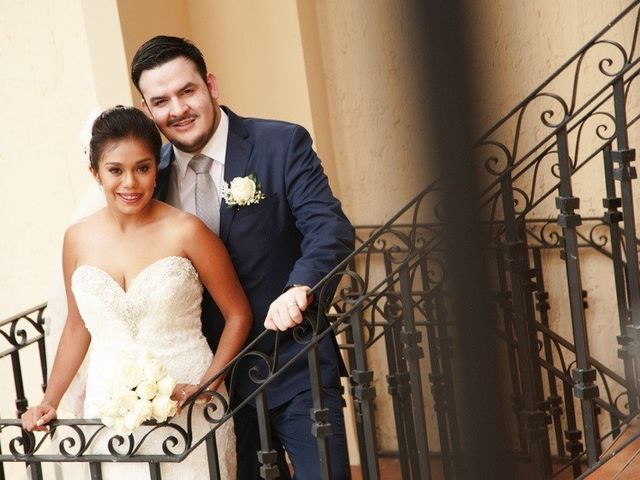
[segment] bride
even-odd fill
[[[119,353],[134,354],[150,351],[177,382],[172,394],[179,407],[206,381],[225,366],[241,349],[249,332],[251,318],[250,307],[222,242],[197,217],[152,199],[161,143],[156,127],[139,109],[118,106],[102,113],[93,124],[90,146],[90,170],[104,192],[107,206],[70,227],[65,234],[63,249],[63,267],[68,313],[46,392],[40,404],[32,407],[21,417],[24,428],[30,431],[47,430],[46,424],[56,418],[56,407],[88,352],[88,375],[84,408],[84,418],[98,418],[114,360]],[[201,331],[200,308],[203,284],[224,314],[225,324],[217,351],[213,356]],[[203,443],[181,463],[162,465],[162,478],[209,478],[205,445]],[[234,430],[228,420],[217,432],[222,478],[235,478]],[[103,463],[103,478],[149,478],[148,465],[139,463]],[[193,412],[194,440],[201,438],[210,428],[201,412]],[[138,454],[162,454],[160,440],[145,443]],[[207,388],[225,394],[221,376]],[[185,426],[186,409],[170,421]]]

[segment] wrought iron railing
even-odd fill
[[[189,402],[187,426],[181,426],[170,421],[162,423],[145,422],[149,430],[142,436],[119,437],[95,419],[57,419],[48,432],[35,434],[23,431],[17,418],[0,420],[0,436],[8,445],[8,451],[0,453],[0,462],[24,462],[28,467],[32,478],[43,478],[41,464],[48,462],[87,462],[93,478],[100,478],[102,462],[147,462],[152,478],[161,478],[161,463],[180,462],[202,443],[206,444],[211,478],[219,478],[215,432],[249,401],[255,402],[261,431],[261,450],[257,453],[265,478],[277,478],[276,454],[268,433],[267,386],[301,356],[306,356],[309,362],[314,404],[314,431],[317,439],[323,478],[331,479],[331,464],[327,440],[331,428],[325,414],[316,344],[324,337],[335,333],[344,338],[340,345],[346,352],[350,383],[349,394],[353,401],[358,451],[364,478],[380,478],[375,412],[376,398],[381,392],[374,387],[374,370],[369,366],[368,349],[383,342],[387,350],[389,394],[392,400],[398,440],[397,447],[403,478],[429,478],[426,408],[422,380],[424,350],[420,329],[425,327],[425,294],[420,284],[426,277],[425,250],[428,240],[418,221],[424,210],[425,198],[437,192],[435,184],[423,191],[388,222],[368,235],[353,253],[312,290],[323,310],[305,317],[305,327],[311,327],[312,335],[302,335],[302,329],[294,331],[296,338],[304,346],[296,356],[282,365],[277,361],[277,348],[272,356],[255,351],[254,347],[264,336],[278,334],[268,331],[258,337],[221,371],[201,387],[201,392],[219,376],[228,373],[232,385],[239,373],[237,366],[246,357],[259,358],[265,367],[260,374],[249,372],[257,386],[254,393],[233,407],[220,395],[203,414],[212,430],[201,437],[194,435],[192,426],[195,419],[194,404],[198,391]],[[5,321],[14,340],[11,352],[20,350],[34,341],[39,341],[44,379],[46,375],[42,323],[44,306]],[[22,386],[22,373],[18,364],[16,378],[19,416],[26,408]],[[154,454],[138,453],[145,443],[160,436],[163,440],[161,450]],[[378,276],[372,274],[372,259],[380,254],[384,256],[385,270]],[[107,434],[108,454],[96,454],[93,448],[98,438]],[[38,332],[38,338],[30,338],[21,324],[25,321]],[[455,452],[456,442],[443,442],[454,446],[443,449],[445,456]],[[333,293],[337,281],[341,281],[337,293]],[[453,414],[448,414],[449,422],[455,422]],[[363,268],[367,272],[362,276],[357,273]],[[385,369],[381,368],[375,372],[379,376]]]

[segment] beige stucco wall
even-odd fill
[[[0,318],[4,318],[42,302],[46,298],[51,276],[59,257],[62,235],[68,220],[82,198],[89,183],[88,167],[83,163],[79,132],[89,112],[105,101],[123,97],[121,89],[118,93],[118,71],[113,64],[106,70],[103,63],[118,56],[119,28],[109,1],[91,2],[90,9],[101,12],[100,22],[87,20],[85,6],[81,0],[66,1],[1,2],[0,29],[0,91],[3,107],[0,123],[2,138],[0,145],[0,168],[2,175],[0,194],[0,210],[2,241],[0,252]],[[0,415],[6,418],[15,415],[13,388],[8,358],[0,362],[1,391],[0,400]],[[32,347],[22,356],[28,376],[26,380],[27,395],[34,400],[40,399],[38,369],[34,351]],[[112,38],[108,49],[94,52],[97,33]],[[6,465],[7,478],[19,478],[20,465]]]
[[[170,35],[191,38],[191,29],[188,6],[188,1],[184,0],[117,0],[117,4],[125,52],[125,62],[127,74],[131,73],[129,67],[133,56],[138,47],[147,40],[158,34]],[[139,106],[141,98],[133,84],[129,81],[134,106]],[[152,18],[149,13],[153,12]]]
[[[478,100],[480,111],[478,125],[480,134],[504,115],[561,65],[631,2],[627,0],[587,1],[575,0],[539,0],[532,2],[501,0],[468,1],[471,46],[477,47],[477,54],[471,63],[471,76],[476,79],[483,93]]]
[[[126,70],[118,66],[124,57],[117,19],[112,1],[96,2],[69,1],[61,2],[41,2],[38,8],[20,3],[3,5],[0,27],[3,32],[0,49],[0,63],[2,67],[0,89],[5,111],[0,118],[3,140],[0,149],[0,167],[3,171],[0,213],[2,219],[3,247],[0,252],[3,274],[0,278],[0,319],[42,302],[45,298],[50,274],[66,223],[83,196],[90,180],[86,166],[82,161],[81,129],[89,113],[97,107],[109,105],[117,101],[129,103]],[[100,38],[113,37],[107,48]]]
[[[416,45],[412,45],[407,26],[411,25],[410,10],[404,2],[354,0],[349,2],[330,1],[316,3],[320,49],[324,66],[330,130],[337,167],[342,184],[341,198],[352,221],[359,224],[382,222],[416,194],[427,183],[427,173],[424,168],[428,147],[427,127],[421,120],[423,94],[415,95],[423,86],[415,84]]]

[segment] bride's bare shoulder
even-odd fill
[[[165,219],[175,217],[185,212],[173,206],[159,200],[155,199],[153,201],[153,205],[157,213],[160,217]]]
[[[79,219],[68,227],[65,233],[65,244],[75,244],[82,243],[83,241],[96,234],[106,222],[105,217],[105,210],[104,208],[85,217]]]
[[[159,212],[162,217],[172,228],[176,227],[183,228],[192,228],[199,223],[202,223],[198,217],[192,214],[162,202],[158,202],[159,208]]]

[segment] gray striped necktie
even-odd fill
[[[213,159],[205,155],[197,154],[190,160],[188,166],[196,173],[195,196],[196,214],[213,232],[218,233],[220,220],[220,207],[218,193],[214,182],[210,174],[210,171]]]

